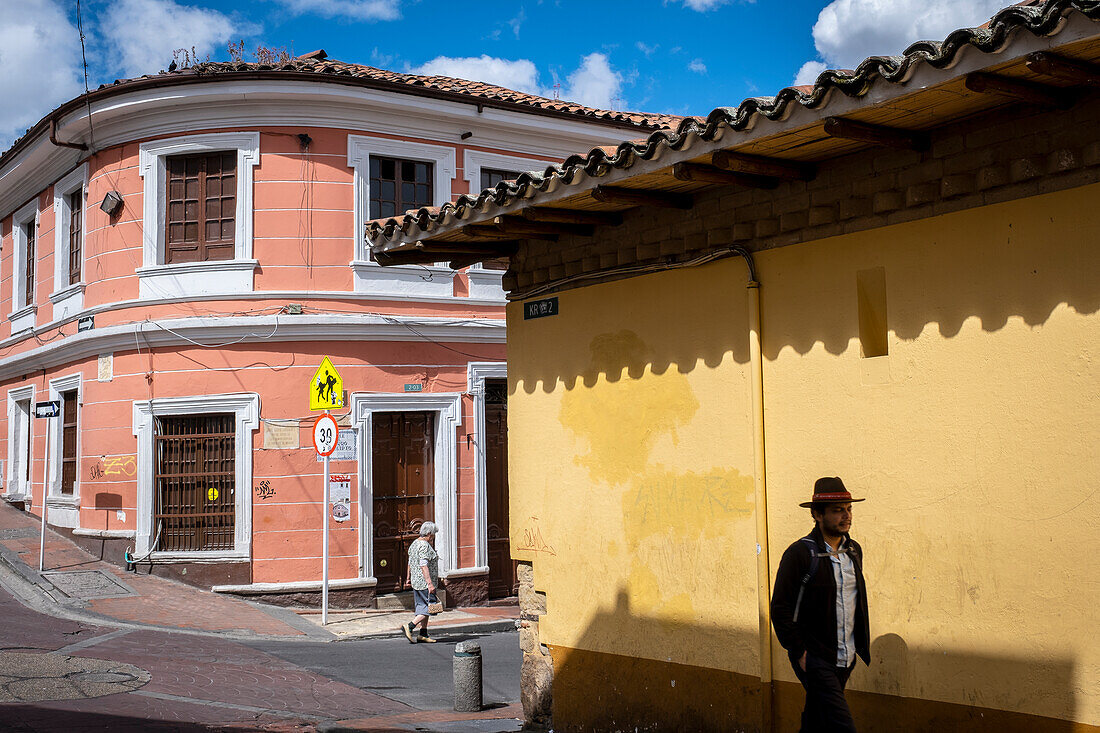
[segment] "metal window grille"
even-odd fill
[[[164,416],[155,419],[156,502],[154,525],[159,538],[155,549],[159,551],[198,551],[232,549],[234,545],[235,503],[235,422],[233,414],[208,414],[210,415]]]
[[[69,285],[78,283],[81,278],[81,268],[82,260],[81,241],[82,219],[84,198],[82,188],[70,194],[69,199],[70,218],[69,235]]]

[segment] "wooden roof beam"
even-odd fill
[[[964,82],[966,88],[973,92],[996,95],[1050,108],[1068,108],[1072,103],[1072,97],[1066,91],[1059,88],[1019,79],[980,72],[974,72],[966,75]]]
[[[518,248],[518,242],[514,240],[503,240],[490,243],[464,242],[457,242],[453,241],[441,242],[427,240],[416,243],[416,250],[423,253],[443,255],[473,255],[494,257],[510,255]]]
[[[622,224],[623,219],[622,214],[615,212],[590,211],[541,207],[532,207],[523,210],[523,216],[529,220],[555,223],[617,226]]]
[[[715,167],[739,173],[773,178],[783,180],[812,180],[816,175],[816,166],[772,158],[742,154],[727,150],[720,150],[712,154],[711,162]]]
[[[1090,63],[1060,56],[1047,52],[1035,52],[1028,55],[1025,62],[1027,68],[1034,73],[1045,76],[1049,76],[1081,86],[1088,86],[1093,87],[1100,86],[1100,65]]]
[[[505,233],[522,235],[543,234],[554,234],[558,235],[567,234],[579,236],[592,236],[595,228],[591,225],[532,221],[520,216],[498,216],[493,219],[493,224],[501,231]]]
[[[709,165],[690,163],[678,163],[673,166],[673,176],[679,180],[726,185],[737,185],[765,189],[775,189],[779,183],[776,178],[747,174],[725,170]]]
[[[824,132],[832,137],[854,140],[870,144],[919,151],[927,150],[930,145],[929,135],[923,133],[865,123],[838,117],[826,117],[824,124]]]
[[[633,189],[600,185],[591,191],[593,198],[602,203],[615,204],[623,204],[631,206],[650,206],[664,208],[689,209],[693,207],[693,197],[688,194],[651,190]]]
[[[476,238],[482,238],[488,240],[498,239],[501,240],[513,240],[517,238],[517,234],[506,232],[501,228],[494,224],[473,224],[465,226],[463,232]],[[527,233],[518,238],[557,241],[557,234],[549,233]]]

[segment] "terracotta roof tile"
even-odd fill
[[[315,52],[277,64],[264,64],[256,62],[207,62],[184,68],[110,82],[102,85],[91,93],[92,99],[115,93],[123,93],[129,88],[162,83],[184,83],[246,75],[250,78],[259,76],[276,80],[283,76],[301,79],[303,75],[315,75],[321,80],[333,78],[353,79],[364,85],[396,92],[468,101],[472,99],[491,106],[579,119],[647,131],[675,127],[683,118],[676,115],[599,109],[564,100],[551,99],[486,83],[436,75],[428,76],[397,72],[320,57],[324,52]],[[5,164],[15,150],[33,136],[43,131],[48,120],[59,111],[85,103],[82,95],[56,108],[19,138],[0,157],[0,165]]]
[[[129,84],[140,79],[191,76],[211,77],[241,73],[270,73],[275,77],[281,72],[305,73],[351,77],[405,88],[412,93],[425,90],[461,95],[492,102],[500,102],[559,113],[563,115],[593,118],[653,129],[673,126],[681,120],[680,116],[651,113],[606,110],[590,107],[566,100],[551,99],[483,82],[438,75],[421,75],[398,72],[325,58],[297,57],[284,63],[271,65],[254,62],[208,62],[175,71],[163,71],[154,76],[147,75],[133,79],[117,80],[111,84],[102,85],[100,89]]]
[[[764,121],[781,121],[789,115],[794,104],[824,114],[835,91],[846,97],[863,97],[877,80],[903,85],[914,66],[923,63],[937,69],[949,69],[963,50],[970,47],[992,55],[1005,49],[1019,31],[1043,37],[1058,31],[1067,12],[1078,12],[1093,20],[1100,20],[1100,2],[1094,0],[1029,0],[1000,10],[985,26],[955,30],[943,42],[921,41],[910,45],[902,55],[870,57],[850,71],[825,70],[812,85],[782,88],[775,96],[748,98],[735,107],[718,107],[705,118],[685,117],[671,130],[657,130],[641,141],[625,141],[615,148],[607,146],[595,148],[583,155],[572,155],[559,165],[549,166],[542,172],[523,173],[513,181],[505,181],[476,195],[464,195],[434,211],[423,209],[401,217],[367,222],[367,237],[379,252],[388,246],[417,241],[441,229],[461,228],[463,221],[475,212],[489,213],[556,186],[569,186],[598,177],[609,169],[628,169],[640,160],[652,160],[668,150],[678,151],[689,148],[695,140],[712,141],[725,129],[741,130]]]

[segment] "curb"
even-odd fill
[[[442,636],[454,633],[493,633],[505,631],[513,631],[517,629],[517,619],[501,619],[502,620],[466,622],[443,626],[433,626],[434,631],[441,637],[439,641],[446,641]],[[402,632],[398,629],[370,633],[341,636],[335,639],[335,642],[356,641],[385,638],[403,638]]]

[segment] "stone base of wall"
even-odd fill
[[[442,584],[446,591],[446,607],[451,608],[486,605],[489,595],[488,574],[479,576],[466,576],[443,579]]]
[[[539,641],[539,619],[546,611],[546,595],[535,590],[532,563],[521,561],[517,565],[518,593],[520,616],[520,643],[523,656],[521,668],[521,700],[525,718],[525,730],[542,731],[551,729],[552,689],[554,681],[554,670],[550,650]]]
[[[322,600],[321,590],[293,592],[254,594],[235,594],[240,597],[251,600],[287,608],[299,608],[320,609]],[[342,589],[329,588],[329,609],[347,609],[374,608],[376,604],[376,598],[375,589],[371,587]]]

